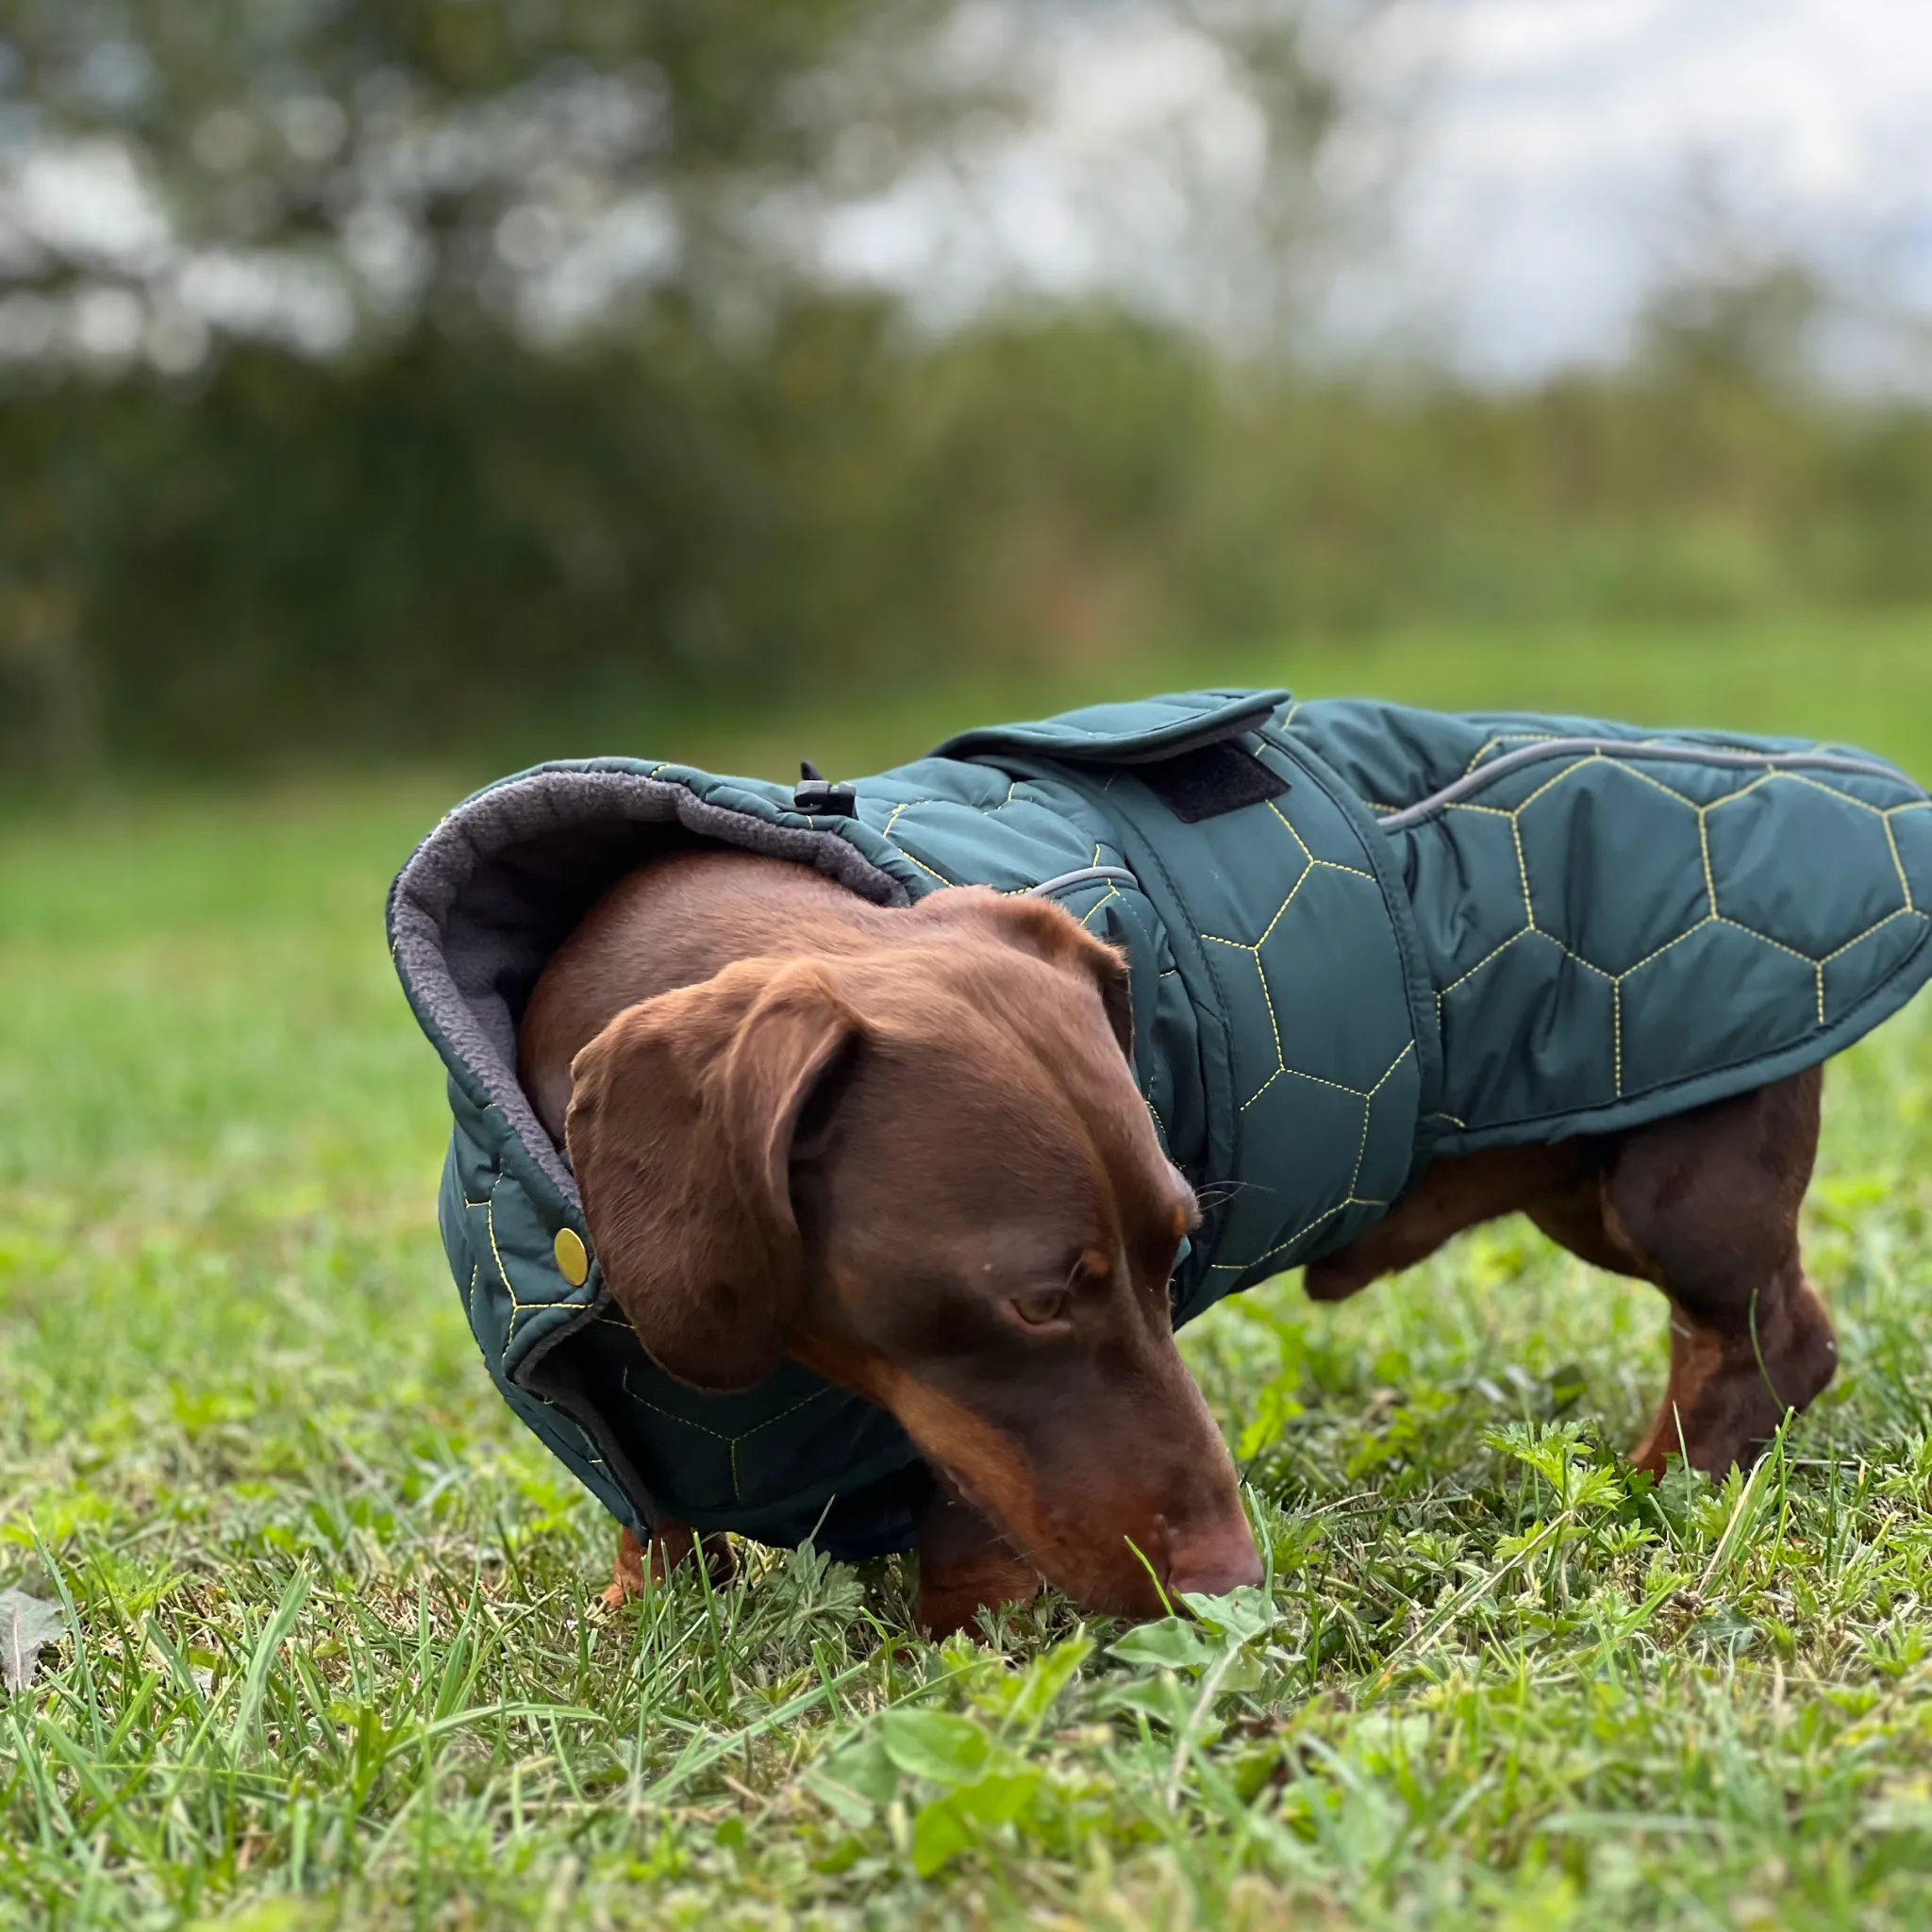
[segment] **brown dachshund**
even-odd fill
[[[556,954],[537,985],[519,1035],[519,1074],[546,1128],[568,1144],[605,1279],[647,1352],[668,1372],[701,1388],[747,1387],[789,1357],[891,1411],[942,1478],[919,1527],[919,1622],[936,1633],[968,1624],[978,1608],[1030,1594],[1042,1574],[1089,1609],[1158,1614],[1163,1592],[1221,1592],[1262,1575],[1227,1453],[1174,1342],[1166,1289],[1180,1241],[1199,1219],[1191,1189],[1162,1153],[1133,1077],[1124,962],[1052,903],[958,889],[901,909],[874,906],[801,865],[719,850],[658,858],[617,884]],[[1816,1071],[1627,1134],[1439,1160],[1371,1231],[1307,1270],[1308,1293],[1333,1301],[1426,1257],[1458,1230],[1518,1210],[1589,1263],[1656,1284],[1673,1306],[1670,1383],[1635,1459],[1656,1474],[1672,1454],[1712,1473],[1752,1460],[1786,1411],[1807,1406],[1835,1371],[1833,1331],[1798,1259],[1797,1219],[1819,1133]],[[643,1552],[624,1531],[610,1601],[642,1588]],[[692,1551],[690,1529],[660,1524],[651,1556],[655,1574]]]

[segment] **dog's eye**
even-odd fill
[[[1068,1298],[1067,1291],[1061,1290],[1014,1298],[1012,1307],[1021,1320],[1030,1325],[1044,1325],[1058,1319],[1064,1310]]]

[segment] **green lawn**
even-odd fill
[[[1273,1593],[1200,1628],[1085,1625],[1050,1597],[971,1644],[915,1641],[899,1566],[852,1573],[800,1554],[755,1557],[746,1584],[710,1598],[694,1579],[615,1618],[594,1609],[612,1531],[491,1392],[448,1281],[431,1210],[445,1124],[437,1068],[395,991],[379,935],[388,875],[468,774],[230,797],[145,797],[0,827],[0,1584],[60,1597],[69,1632],[26,1693],[0,1697],[0,1924],[1429,1924],[1924,1925],[1932,1915],[1932,1002],[1896,1021],[1835,1070],[1811,1262],[1840,1322],[1845,1369],[1829,1395],[1751,1482],[1638,1493],[1619,1461],[1662,1376],[1662,1306],[1507,1224],[1336,1311],[1307,1307],[1291,1277],[1207,1318],[1187,1345],[1249,1470]],[[907,753],[979,716],[1159,682],[1253,679],[1475,704],[1542,704],[1848,737],[1932,770],[1932,619],[1647,638],[1394,641],[1352,659],[1328,651],[1103,676],[742,732],[697,720],[674,746],[620,731],[619,744],[775,769],[801,748],[833,770]]]

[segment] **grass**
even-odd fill
[[[0,1711],[0,1924],[823,1924],[1909,1926],[1932,1910],[1932,1007],[1922,1003],[1837,1067],[1809,1231],[1812,1266],[1840,1321],[1845,1368],[1827,1396],[1751,1479],[1642,1490],[1620,1461],[1662,1378],[1662,1307],[1507,1223],[1337,1311],[1309,1308],[1291,1277],[1190,1329],[1187,1349],[1244,1461],[1273,1576],[1267,1596],[1130,1635],[1046,1599],[944,1647],[910,1636],[901,1566],[836,1569],[806,1552],[755,1556],[747,1583],[714,1595],[692,1578],[614,1618],[595,1609],[612,1531],[490,1391],[448,1283],[430,1207],[445,1123],[435,1064],[406,1015],[377,936],[386,877],[460,777],[229,798],[145,798],[0,828],[0,1580],[60,1601],[70,1636]],[[1175,673],[1371,685],[1429,700],[1593,705],[1639,715],[1830,731],[1932,766],[1932,645],[1906,623],[1572,648],[1411,639],[1369,656]],[[899,721],[843,722],[840,751],[910,752],[974,708],[909,705]]]

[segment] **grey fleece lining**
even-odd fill
[[[529,1106],[515,1072],[515,1029],[544,962],[602,893],[652,853],[710,841],[810,866],[875,904],[905,906],[912,895],[837,832],[776,824],[757,814],[708,803],[685,784],[626,769],[570,766],[540,769],[491,788],[457,808],[425,839],[397,878],[391,901],[391,942],[395,962],[421,1016],[440,1034],[448,1053],[471,1072],[530,1156],[574,1207],[578,1196],[565,1159]]]

